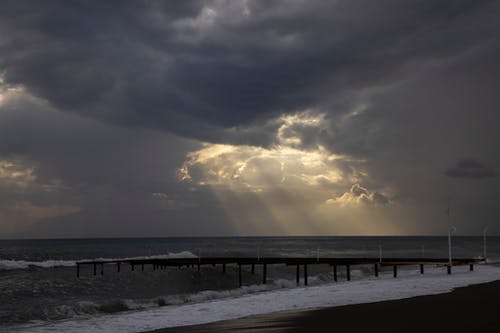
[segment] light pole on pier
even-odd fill
[[[486,235],[488,228],[488,226],[486,226],[483,230],[483,254],[485,262],[486,264],[487,262],[487,244]]]
[[[452,254],[451,237],[452,233],[455,233],[456,231],[456,227],[451,225],[450,214],[450,199],[448,199],[448,204],[447,208],[446,213],[448,217],[448,250],[449,266],[451,269],[452,265]]]

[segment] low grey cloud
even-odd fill
[[[467,159],[463,159],[457,162],[454,166],[447,169],[445,174],[449,177],[453,178],[476,179],[493,178],[497,176],[497,174],[495,170],[487,167],[481,163],[473,159],[469,158]]]
[[[190,193],[186,187],[179,186],[176,180],[176,168],[183,163],[186,152],[200,145],[162,132],[116,127],[56,110],[24,91],[19,91],[4,97],[0,110],[0,237],[8,237],[75,236],[80,232],[88,236],[98,236],[100,231],[108,233],[119,231],[124,235],[137,231],[135,224],[140,220],[132,218],[152,210],[142,222],[145,234],[153,235],[161,219],[174,213],[162,212],[169,210],[185,211],[201,201],[200,207],[213,210],[207,194],[202,200],[194,193]],[[172,231],[177,229],[169,225]],[[164,226],[162,230],[170,229]]]

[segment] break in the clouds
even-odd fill
[[[459,232],[476,233],[486,224],[498,226],[500,211],[495,203],[500,195],[497,172],[500,162],[496,149],[498,141],[500,68],[499,23],[500,4],[496,1],[223,1],[46,1],[3,1],[0,16],[0,236],[95,236],[225,234],[439,234],[446,230],[442,209],[450,195]],[[481,179],[477,182],[465,182],[461,179]]]

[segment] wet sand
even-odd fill
[[[417,297],[399,300],[378,302],[302,311],[292,311],[261,315],[200,325],[168,328],[152,331],[156,333],[219,333],[224,332],[253,333],[330,332],[396,332],[400,333],[413,332],[500,332],[500,280],[488,283],[459,288],[450,293]]]

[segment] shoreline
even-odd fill
[[[479,329],[487,329],[491,331],[493,327],[500,327],[500,317],[497,312],[500,307],[500,280],[457,288],[450,292],[440,294],[419,296],[401,299],[322,308],[317,309],[284,311],[221,321],[198,325],[180,326],[148,331],[142,333],[180,333],[253,332],[257,333],[294,332],[331,332],[337,329],[348,329],[355,332],[367,331],[402,332],[445,332],[449,331],[460,332],[473,332]]]

